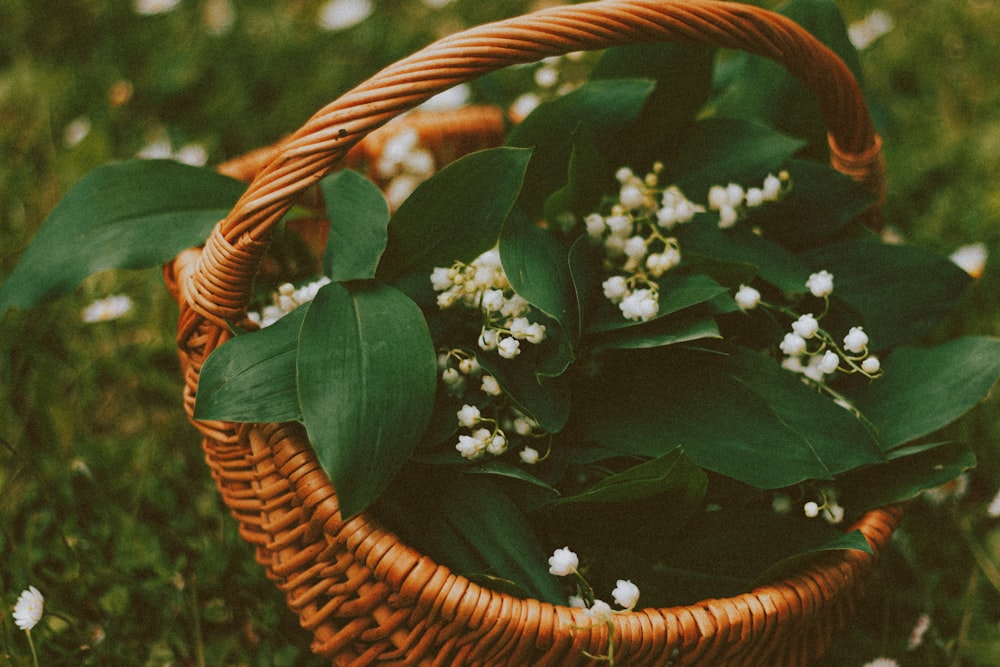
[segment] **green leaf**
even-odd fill
[[[752,211],[747,223],[760,226],[765,237],[795,251],[799,251],[816,246],[829,239],[857,216],[873,204],[875,197],[869,190],[849,177],[823,164],[792,159],[786,167],[791,177],[792,186],[779,202],[768,204]]]
[[[826,269],[834,275],[834,296],[842,300],[860,313],[873,349],[886,349],[915,341],[932,330],[958,303],[971,278],[946,258],[915,247],[886,245],[873,239],[847,241],[827,246],[804,254],[803,259],[815,270]]]
[[[454,469],[440,470],[409,471],[393,486],[380,503],[384,515],[406,542],[437,561],[462,574],[483,574],[515,583],[536,598],[556,604],[565,603],[559,580],[548,572],[546,554],[522,513],[487,475],[456,474]]]
[[[806,263],[777,244],[754,233],[743,225],[723,231],[714,224],[707,224],[702,220],[676,228],[674,232],[679,241],[683,252],[722,263],[751,265],[756,267],[759,277],[787,292],[803,293],[810,271]]]
[[[569,248],[561,237],[532,223],[522,212],[511,216],[500,237],[499,248],[502,265],[514,291],[542,312],[556,320],[567,331],[575,331],[578,327],[578,315],[569,264]]]
[[[508,145],[515,146],[534,147],[534,153],[529,166],[520,202],[530,219],[539,219],[542,215],[546,199],[566,183],[567,170],[573,148],[573,130],[581,126],[596,139],[602,154],[614,146],[618,139],[618,133],[638,114],[654,87],[652,81],[628,79],[589,82],[567,95],[541,105],[508,135]]]
[[[477,353],[477,358],[484,371],[494,376],[506,395],[515,403],[518,408],[530,416],[548,433],[560,432],[568,420],[571,406],[569,385],[565,376],[540,376],[536,371],[536,367],[524,352],[513,360],[500,359],[495,353]]]
[[[651,323],[677,312],[708,301],[728,290],[704,274],[686,274],[678,272],[672,272],[660,279],[659,309],[656,318],[647,322],[637,322],[624,318],[619,308],[601,296],[593,309],[594,313],[586,328],[587,333],[621,332],[626,329],[642,327],[649,327]]]
[[[829,552],[847,549],[859,551],[870,554],[874,553],[867,540],[859,530],[855,530],[848,533],[839,535],[826,542],[820,543],[796,554],[786,557],[766,569],[754,578],[753,587],[781,580],[800,572],[819,556]]]
[[[853,397],[856,407],[876,425],[882,448],[886,451],[943,428],[979,403],[989,392],[1000,376],[1000,338],[966,337],[928,348],[902,348],[895,350],[883,364],[884,376],[865,385]]]
[[[809,141],[809,157],[824,161],[827,153],[826,130],[815,97],[782,66],[767,58],[743,54],[734,68],[732,83],[721,97],[712,105],[717,115],[753,119],[763,122],[791,135],[804,138]],[[849,39],[843,18],[834,0],[794,0],[779,11],[801,25],[834,51],[849,67],[857,79],[861,81],[861,68],[857,53]]]
[[[798,377],[782,369],[771,357],[738,348],[725,355],[680,350],[672,346],[646,351],[628,351],[626,357],[605,355],[604,371],[585,385],[575,385],[573,423],[600,445],[636,456],[659,456],[680,444],[697,465],[759,488],[779,488],[810,479],[828,479],[853,468],[883,460],[881,454],[866,428],[850,413],[802,383]]]
[[[680,316],[655,319],[648,323],[619,332],[595,336],[587,341],[589,347],[593,349],[634,349],[658,347],[708,338],[721,338],[721,334],[715,319],[708,316]]]
[[[320,289],[305,318],[300,334],[297,362],[299,400],[306,429],[318,459],[337,489],[342,515],[346,518],[361,512],[379,497],[397,471],[404,465],[421,438],[433,408],[436,382],[436,354],[421,311],[409,298],[391,287],[374,283],[330,284]]]
[[[760,185],[768,174],[777,171],[804,145],[804,141],[784,135],[762,125],[746,121],[723,118],[712,118],[699,121],[683,134],[681,143],[665,163],[666,173],[687,196],[696,201],[706,202],[710,186],[734,182],[746,187]]]
[[[663,494],[677,494],[690,498],[690,504],[698,505],[707,490],[708,482],[706,474],[687,457],[680,446],[664,455],[633,466],[622,472],[610,475],[580,493],[555,499],[549,503],[549,507],[583,503],[618,503],[644,499]],[[685,501],[677,505],[688,505]]]
[[[210,170],[164,160],[131,160],[103,166],[89,173],[71,189],[43,223],[34,239],[7,280],[0,287],[0,316],[12,307],[26,308],[67,294],[89,275],[108,269],[144,268],[163,264],[184,249],[203,243],[217,222],[227,214],[247,186]]]
[[[344,281],[375,278],[376,268],[387,243],[387,227],[390,217],[389,205],[376,185],[357,172],[344,170],[323,179],[320,184],[326,207],[330,228],[324,259],[324,273],[334,281]]]
[[[568,213],[583,216],[596,209],[600,201],[602,193],[608,188],[608,167],[593,136],[584,126],[578,126],[573,133],[571,151],[567,169],[567,179],[565,185],[554,192],[546,199],[544,207],[544,217],[552,225],[558,227],[562,216]]]
[[[469,262],[496,244],[502,226],[512,209],[522,186],[531,151],[513,148],[497,148],[470,154],[450,164],[419,186],[403,203],[392,218],[388,227],[388,242],[377,272],[380,281],[391,282],[405,274],[415,272],[429,274],[435,266],[450,266],[456,261]]]
[[[620,144],[615,152],[619,160],[615,163],[636,165],[664,158],[662,148],[665,141],[693,121],[712,91],[712,74],[716,50],[712,48],[674,42],[654,42],[615,47],[605,51],[591,73],[591,80],[614,78],[650,79],[656,82],[656,86],[637,117],[620,136]]]
[[[296,356],[299,330],[310,305],[306,303],[270,326],[255,332],[237,336],[212,352],[206,360],[200,372],[194,419],[242,422],[281,422],[301,419],[296,383]]]
[[[839,496],[850,501],[850,510],[859,512],[912,499],[925,490],[944,485],[976,465],[976,455],[965,443],[948,443],[875,465],[863,467],[838,478],[837,485]]]

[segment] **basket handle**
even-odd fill
[[[187,275],[184,287],[187,304],[202,316],[222,326],[243,316],[271,227],[288,211],[296,195],[324,177],[370,132],[440,92],[506,66],[537,61],[548,56],[643,42],[674,41],[735,49],[773,59],[802,81],[817,99],[828,132],[832,165],[881,194],[883,187],[881,145],[861,91],[848,67],[830,50],[799,25],[784,16],[753,6],[715,0],[607,0],[554,8],[469,29],[443,39],[386,68],[319,111],[281,145],[276,155],[263,167],[229,215],[215,227],[196,266]]]

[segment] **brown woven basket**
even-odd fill
[[[848,69],[834,54],[791,20],[755,7],[710,0],[607,0],[558,8],[475,28],[442,40],[380,72],[313,116],[299,131],[277,145],[222,167],[224,172],[253,181],[228,217],[218,224],[202,249],[187,250],[165,269],[166,280],[180,307],[178,342],[185,382],[184,405],[191,416],[201,367],[207,355],[231,336],[230,323],[243,320],[271,229],[302,192],[344,163],[358,164],[377,153],[384,138],[373,131],[439,92],[498,68],[570,52],[640,42],[672,40],[744,50],[780,62],[814,93],[827,126],[833,166],[881,193],[883,179],[880,146],[861,92]],[[198,421],[206,459],[224,499],[260,562],[314,638],[312,650],[339,665],[397,664],[430,665],[574,665],[594,662],[584,652],[600,655],[607,649],[608,627],[590,625],[581,610],[494,592],[455,574],[406,545],[368,513],[343,522],[335,490],[317,462],[300,424],[240,424]],[[706,600],[690,606],[640,610],[613,616],[615,655],[620,665],[807,665],[818,659],[850,618],[866,578],[901,517],[898,508],[869,511],[857,524],[875,552],[842,551],[781,581],[733,598]],[[478,108],[459,114],[404,117],[443,159],[502,140],[502,118],[497,112]]]

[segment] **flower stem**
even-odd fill
[[[37,654],[35,646],[32,637],[30,629],[29,629],[24,632],[26,633],[33,661],[33,667],[39,667],[39,663]]]

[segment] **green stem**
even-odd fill
[[[39,663],[37,654],[35,646],[32,637],[30,629],[29,629],[24,632],[26,633],[33,660],[34,667],[39,667]]]

